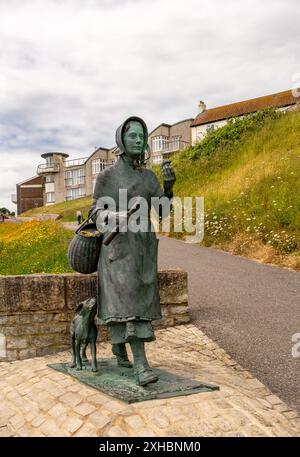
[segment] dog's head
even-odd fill
[[[95,315],[97,306],[96,299],[94,298],[89,298],[85,300],[77,305],[76,309],[76,313],[77,315],[86,316],[91,316]]]

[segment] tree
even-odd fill
[[[12,215],[10,211],[11,210],[6,209],[8,208],[3,207],[1,208],[0,209],[0,214]]]

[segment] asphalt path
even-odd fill
[[[292,336],[296,333],[300,333],[300,273],[274,266],[266,265],[210,248],[206,248],[165,237],[160,237],[159,246],[159,268],[182,268],[188,272],[189,294],[192,322],[218,344],[239,363],[254,375],[290,406],[300,412],[300,349],[298,349],[299,357],[293,357],[292,352]]]

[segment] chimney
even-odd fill
[[[206,109],[206,104],[202,101],[200,101],[198,105],[198,110],[199,114],[203,113]]]

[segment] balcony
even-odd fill
[[[84,164],[88,158],[89,157],[84,157],[86,158],[82,158],[70,160],[65,160],[64,163],[65,167],[67,167],[80,166]]]
[[[167,158],[174,153],[182,150],[185,149],[190,146],[190,143],[185,141],[179,140],[171,141],[173,140],[166,140],[161,143],[159,148],[156,148],[151,151],[150,163],[157,164],[164,162],[162,161]]]
[[[12,203],[17,204],[17,195],[16,194],[12,194],[11,197],[11,199]]]
[[[65,187],[80,187],[80,186],[85,184],[85,175],[74,178],[73,177],[69,178],[65,178],[64,180],[65,184]]]
[[[190,146],[190,143],[182,140],[174,140],[176,141],[170,140],[164,140],[166,141],[162,141],[162,143],[159,148],[156,148],[151,151],[154,153],[170,153],[185,149],[186,148]]]
[[[38,165],[37,169],[37,173],[38,175],[42,175],[50,173],[54,173],[59,172],[59,164],[57,163],[46,163]]]

